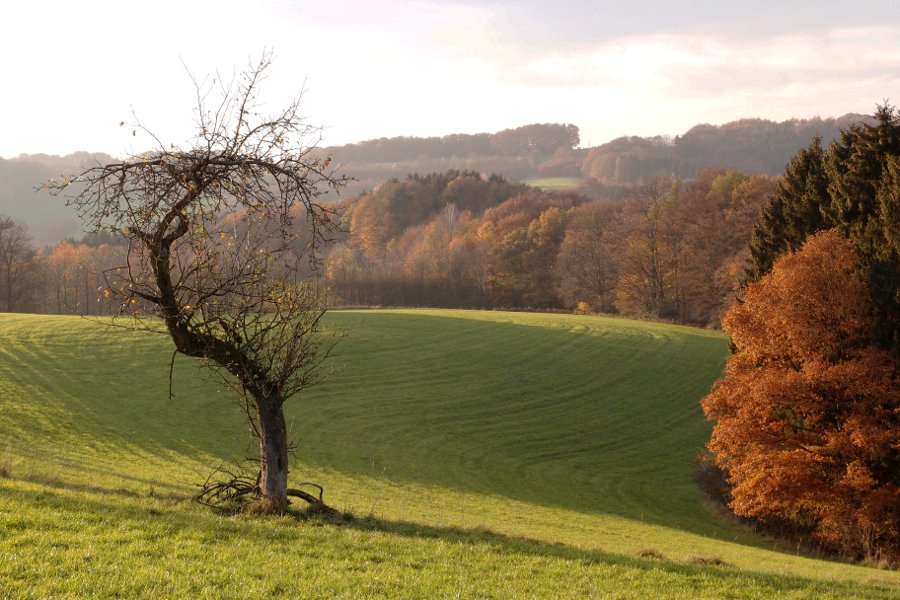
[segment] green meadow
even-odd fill
[[[573,189],[579,186],[584,181],[578,177],[540,177],[538,178],[523,179],[523,183],[533,187],[541,188],[547,190],[558,190]]]
[[[722,371],[728,343],[719,333],[670,325],[590,316],[490,312],[393,310],[329,312],[327,327],[343,333],[328,380],[285,405],[295,448],[291,482],[314,481],[325,486],[325,501],[345,513],[339,518],[306,516],[299,510],[279,518],[226,514],[192,503],[191,495],[217,465],[229,467],[254,452],[234,394],[188,359],[175,359],[172,399],[168,395],[171,344],[164,335],[105,327],[74,317],[0,314],[0,598],[96,597],[187,598],[900,598],[899,573],[805,557],[740,527],[706,505],[694,482],[694,459],[710,433],[698,402]]]

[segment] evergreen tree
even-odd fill
[[[744,278],[748,281],[755,281],[771,270],[774,261],[785,252],[798,250],[809,235],[829,227],[829,214],[830,198],[828,194],[828,181],[825,169],[825,153],[817,135],[809,146],[799,151],[787,166],[782,180],[773,198],[763,212],[760,220],[754,229],[750,244],[751,263]]]
[[[871,121],[854,124],[842,132],[825,152],[818,138],[794,157],[785,171],[783,182],[765,209],[754,231],[750,246],[751,262],[745,274],[745,281],[756,281],[771,270],[772,264],[782,254],[799,249],[807,238],[815,232],[833,227],[852,242],[861,262],[861,277],[867,281],[878,325],[875,335],[878,344],[900,353],[900,114],[891,105],[879,106]]]
[[[897,170],[900,165],[900,114],[889,104],[878,107],[873,123],[859,124],[848,129],[832,144],[826,166],[829,178],[829,188],[836,225],[841,233],[852,241],[861,258],[864,275],[869,283],[873,303],[880,326],[877,333],[878,342],[900,353],[900,248],[896,234],[900,227],[900,177]]]

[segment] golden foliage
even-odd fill
[[[860,556],[877,556],[891,560],[900,559],[900,490],[897,485],[900,462],[900,372],[897,357],[870,344],[874,321],[865,283],[858,278],[859,262],[849,243],[832,230],[812,236],[800,251],[778,259],[771,273],[747,287],[743,300],[729,309],[723,321],[737,351],[728,360],[725,376],[702,402],[705,413],[716,423],[709,446],[733,487],[731,507],[736,514],[761,520],[775,519],[809,531],[831,547]]]

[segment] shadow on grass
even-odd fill
[[[137,489],[125,487],[107,487],[77,482],[67,481],[56,475],[37,472],[31,472],[21,476],[10,475],[4,478],[13,481],[21,481],[74,492],[106,496],[134,498],[154,498],[173,502],[190,500],[189,495],[172,491],[176,487],[148,480],[133,478],[128,479],[141,484],[146,491],[142,492]]]
[[[126,521],[164,524],[169,536],[175,531],[204,540],[214,533],[217,543],[227,544],[237,540],[257,539],[264,543],[272,538],[270,531],[285,527],[285,518],[302,535],[302,528],[349,528],[361,533],[376,533],[416,540],[436,540],[453,545],[489,548],[489,552],[515,560],[524,557],[536,557],[566,561],[581,567],[610,566],[647,573],[660,571],[696,588],[723,589],[739,580],[741,586],[774,598],[795,591],[810,595],[830,594],[840,597],[895,597],[900,588],[888,581],[873,580],[864,585],[858,582],[822,580],[795,576],[748,571],[724,564],[716,557],[686,557],[680,561],[646,549],[633,556],[580,548],[558,543],[501,534],[482,528],[469,529],[456,527],[426,525],[405,521],[395,521],[371,516],[355,517],[349,514],[327,515],[295,511],[281,517],[249,517],[245,515],[226,516],[190,503],[188,497],[174,494],[159,496],[149,492],[145,495],[122,489],[110,489],[84,484],[58,481],[36,482],[38,487],[31,489],[20,487],[26,479],[0,479],[0,492],[7,501],[45,513],[57,512],[61,515],[59,528],[70,528],[72,523],[107,522],[112,529]],[[28,528],[26,520],[12,525],[7,533],[14,534],[14,528]]]
[[[631,555],[579,548],[561,543],[497,533],[485,528],[464,528],[449,526],[435,526],[406,521],[394,521],[373,516],[357,517],[347,513],[332,515],[299,511],[290,513],[300,522],[316,526],[348,527],[364,533],[377,532],[406,538],[439,540],[446,543],[476,546],[487,545],[495,553],[512,557],[519,556],[550,558],[581,563],[585,566],[600,564],[644,571],[662,571],[688,579],[702,578],[711,581],[714,588],[718,581],[732,581],[740,577],[742,584],[773,592],[773,597],[795,590],[846,593],[850,596],[859,592],[859,583],[846,581],[821,580],[781,574],[771,574],[740,569],[715,556],[687,556],[681,561],[667,557],[653,549],[643,549]],[[883,592],[886,597],[893,597],[900,588],[874,580],[869,583],[876,593]]]

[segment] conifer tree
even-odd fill
[[[852,243],[860,258],[860,276],[867,281],[878,326],[873,333],[875,342],[900,354],[900,214],[900,114],[889,103],[878,107],[871,121],[858,123],[842,131],[840,136],[824,151],[818,138],[794,157],[786,169],[782,183],[763,212],[750,243],[751,261],[745,274],[745,281],[756,281],[769,272],[776,259],[783,254],[799,249],[808,237],[818,231],[834,227]]]
[[[828,191],[828,182],[825,170],[825,154],[820,137],[815,137],[809,146],[799,151],[786,168],[783,178],[771,202],[763,211],[761,219],[754,229],[750,245],[751,255],[751,264],[746,275],[746,280],[755,281],[770,270],[777,257],[789,251],[797,251],[810,234],[829,227],[828,209],[830,202]]]
[[[860,256],[865,279],[869,282],[871,296],[879,325],[876,335],[879,345],[891,347],[900,355],[900,245],[896,234],[900,229],[900,177],[897,172],[900,165],[900,114],[889,104],[878,107],[873,123],[865,123],[852,127],[833,143],[828,155],[826,166],[835,225],[842,234],[851,240]]]

